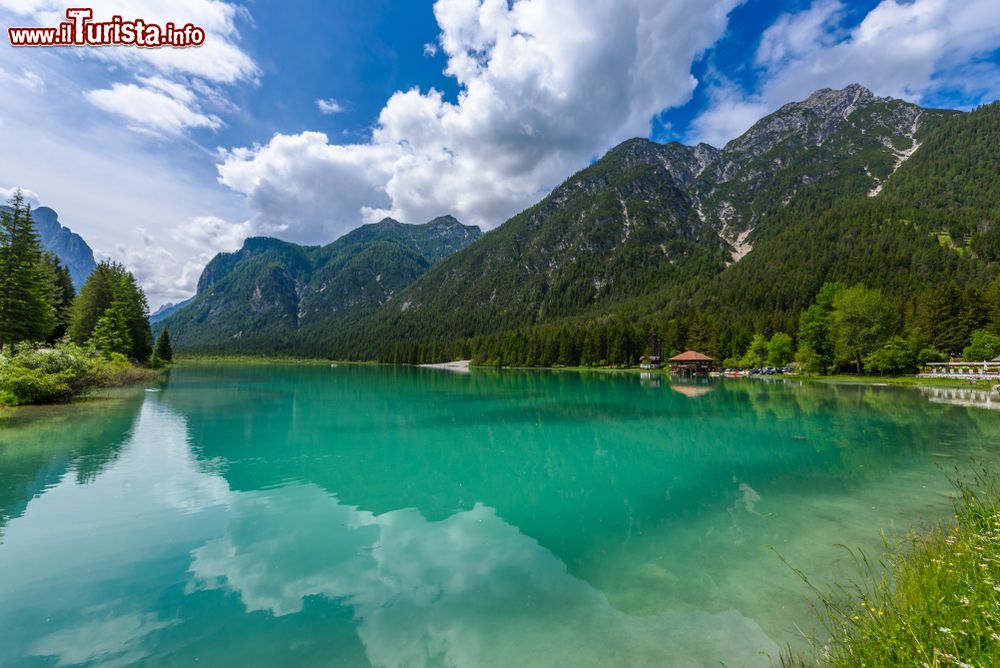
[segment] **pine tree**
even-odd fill
[[[168,330],[164,328],[159,335],[156,341],[153,356],[154,358],[166,362],[171,362],[173,358],[172,347]]]
[[[26,340],[42,341],[48,338],[55,325],[54,310],[48,299],[51,293],[51,284],[43,267],[42,248],[31,215],[30,208],[19,188],[9,200],[8,207],[0,212],[0,346]]]
[[[131,343],[131,357],[143,362],[149,359],[153,351],[153,339],[151,327],[149,320],[149,309],[147,300],[145,295],[132,274],[122,269],[122,274],[119,279],[119,291],[117,296],[123,305]]]
[[[706,318],[702,312],[698,311],[693,316],[688,324],[687,333],[687,348],[712,356],[718,356],[718,340],[717,331],[713,323]]]
[[[111,321],[104,324],[101,335],[107,341],[129,340],[129,347],[124,353],[139,361],[148,360],[153,349],[153,341],[148,316],[148,305],[145,295],[130,272],[118,263],[103,262],[98,265],[81,289],[80,295],[74,302],[71,320],[67,334],[74,342],[83,345],[97,338],[97,326],[106,312],[114,306],[119,309],[120,314],[115,314]],[[121,332],[109,338],[110,333],[107,328],[113,325],[125,328]]]
[[[57,341],[65,336],[71,318],[72,306],[75,296],[75,290],[68,267],[60,263],[56,255],[50,252],[45,252],[40,266],[47,286],[47,300],[53,309],[54,319],[54,328],[47,339],[51,342]]]
[[[115,302],[99,317],[95,325],[90,341],[104,356],[109,356],[113,353],[127,355],[131,352],[132,346],[124,305],[119,302]]]

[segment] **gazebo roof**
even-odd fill
[[[671,362],[714,362],[714,359],[699,352],[695,351],[687,351],[670,359]]]

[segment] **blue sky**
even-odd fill
[[[485,228],[493,228],[622,140],[635,136],[723,145],[764,115],[819,88],[861,83],[877,93],[935,106],[966,108],[1000,97],[1000,4],[994,0],[504,0],[234,2],[219,0],[94,0],[95,13],[200,24],[209,32],[205,47],[180,51],[125,48],[22,50],[0,46],[0,81],[9,93],[0,98],[0,188],[23,187],[88,239],[101,255],[123,261],[138,275],[154,304],[189,296],[205,263],[216,252],[237,249],[247,235],[269,234],[304,243],[326,243],[358,225],[387,216],[415,224],[446,213]],[[0,0],[0,21],[7,25],[54,25],[66,6],[52,0]]]

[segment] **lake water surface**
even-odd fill
[[[782,646],[811,624],[807,589],[778,555],[820,584],[857,575],[843,544],[880,552],[880,534],[949,517],[954,468],[1000,460],[1000,413],[948,396],[903,389],[740,380],[679,386],[657,375],[558,372],[476,371],[466,375],[426,369],[341,366],[223,365],[176,368],[163,389],[117,399],[17,412],[0,425],[0,665],[415,666],[766,666]]]

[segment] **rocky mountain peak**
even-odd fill
[[[440,216],[428,222],[429,225],[445,226],[450,227],[460,226],[463,224],[458,219],[448,213],[447,215]]]
[[[815,91],[804,101],[787,105],[810,109],[822,116],[836,116],[845,118],[856,109],[877,100],[876,96],[868,89],[858,84],[852,84],[840,90],[826,88]]]
[[[69,269],[75,289],[79,290],[96,265],[93,251],[82,237],[60,223],[57,212],[48,207],[41,206],[31,210],[42,245],[49,251],[54,253]]]

